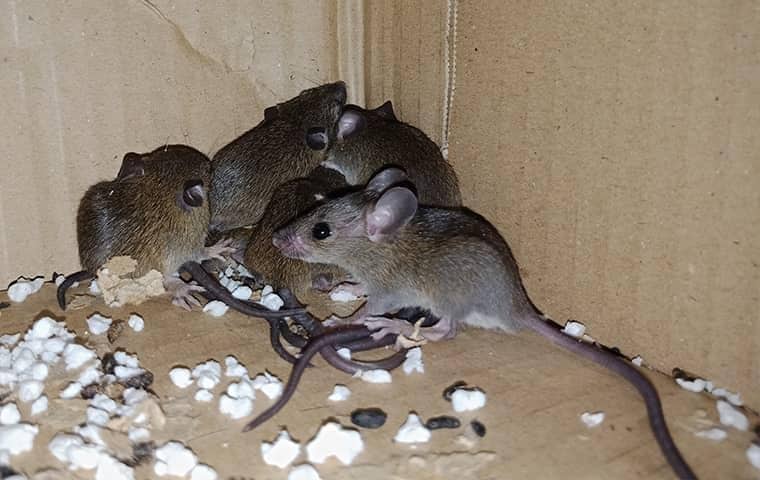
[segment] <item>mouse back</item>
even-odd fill
[[[80,260],[83,268],[93,273],[113,256],[128,255],[138,261],[138,276],[150,269],[156,269],[164,273],[174,273],[184,261],[198,258],[201,253],[210,217],[207,198],[210,181],[210,163],[207,157],[193,148],[181,145],[168,145],[146,154],[128,153],[125,157],[116,179],[95,184],[89,188],[80,202],[77,215],[77,232]]]
[[[262,122],[221,149],[213,156],[213,178],[211,190],[212,229],[222,231],[255,223],[261,218],[272,194],[277,186],[289,180],[306,176],[320,164],[336,134],[336,124],[346,100],[346,88],[344,82],[335,82],[305,90],[295,97],[265,110]]]
[[[289,287],[300,300],[314,287],[316,278],[327,279],[331,285],[342,280],[347,276],[345,271],[332,265],[322,264],[311,264],[283,256],[272,243],[273,232],[298,216],[326,200],[348,186],[341,174],[334,170],[318,167],[308,177],[292,180],[277,187],[261,220],[254,226],[245,253],[245,263],[248,268],[255,271],[276,288]]]
[[[340,171],[351,185],[363,185],[369,181],[373,175],[388,166],[396,166],[405,170],[411,181],[416,185],[421,203],[426,205],[447,206],[461,206],[461,197],[457,177],[452,167],[443,157],[439,147],[420,130],[413,126],[398,120],[389,101],[371,111],[354,105],[347,105],[339,118],[335,142],[328,152],[325,165]]]

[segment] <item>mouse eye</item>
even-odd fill
[[[320,150],[324,149],[327,145],[328,140],[326,130],[324,127],[312,127],[307,131],[306,136],[306,142],[308,147],[313,150]]]
[[[203,205],[205,197],[205,193],[203,189],[203,181],[198,179],[193,180],[188,180],[184,185],[181,198],[182,198],[182,202],[186,208],[196,208]]]
[[[331,235],[331,231],[329,226],[326,222],[321,222],[314,225],[312,230],[312,234],[315,239],[319,240],[323,240],[327,238]]]

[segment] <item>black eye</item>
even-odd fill
[[[314,225],[312,232],[314,238],[318,240],[323,240],[330,236],[331,232],[330,228],[328,224],[324,222],[321,222]]]
[[[324,149],[327,145],[327,138],[326,129],[322,127],[312,127],[307,131],[306,138],[306,142],[308,147],[313,150],[320,150]]]

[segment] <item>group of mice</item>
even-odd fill
[[[200,303],[192,294],[199,293],[269,322],[273,348],[295,367],[280,399],[245,427],[250,430],[275,414],[288,401],[311,358],[318,353],[331,364],[347,372],[378,368],[391,369],[404,361],[403,350],[375,363],[343,359],[335,350],[342,346],[357,352],[395,344],[399,335],[421,334],[428,342],[453,338],[461,326],[475,326],[513,334],[526,327],[567,349],[621,374],[637,388],[645,399],[653,432],[671,466],[681,478],[695,478],[670,437],[656,390],[644,375],[628,361],[603,348],[568,336],[533,306],[521,282],[518,266],[505,240],[487,220],[462,206],[457,177],[435,143],[418,129],[397,119],[390,101],[373,110],[346,103],[346,84],[338,82],[307,89],[292,99],[266,109],[263,121],[216,153],[212,160],[189,146],[168,145],[146,154],[127,153],[115,180],[94,184],[82,198],[77,215],[79,255],[83,271],[69,276],[59,288],[59,302],[64,309],[66,289],[74,283],[91,277],[113,256],[129,255],[138,262],[138,273],[154,269],[162,272],[174,303],[188,309]],[[277,313],[250,301],[235,299],[199,261],[230,255],[279,290],[287,305]],[[367,297],[363,306],[348,318],[331,318],[329,322],[314,321],[297,300],[310,289],[328,291],[341,288]],[[280,345],[280,335],[303,351],[296,359]],[[289,329],[285,316],[300,324],[306,336]],[[182,281],[180,272],[187,272],[197,284]]]

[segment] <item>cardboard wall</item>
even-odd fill
[[[259,121],[263,108],[318,83],[342,78],[348,81],[350,101],[376,106],[390,97],[400,117],[424,129],[435,141],[448,145],[449,158],[459,173],[466,203],[491,219],[511,242],[534,301],[557,320],[573,318],[586,322],[595,336],[666,370],[677,365],[709,376],[760,405],[759,304],[760,288],[760,171],[757,132],[760,121],[760,13],[754,2],[652,2],[634,5],[624,2],[458,2],[454,0],[343,2],[255,2],[150,1],[10,2],[0,5],[0,107],[0,165],[0,286],[19,275],[76,269],[75,206],[87,186],[114,175],[125,151],[146,151],[168,142],[184,142],[211,153]]]
[[[675,365],[692,370],[742,392],[756,407],[760,402],[760,178],[760,8],[756,2],[548,2],[459,2],[458,6],[455,93],[451,115],[450,158],[461,178],[465,202],[495,222],[510,242],[521,265],[527,289],[538,306],[557,320],[577,319],[589,325],[591,334],[668,371]]]

